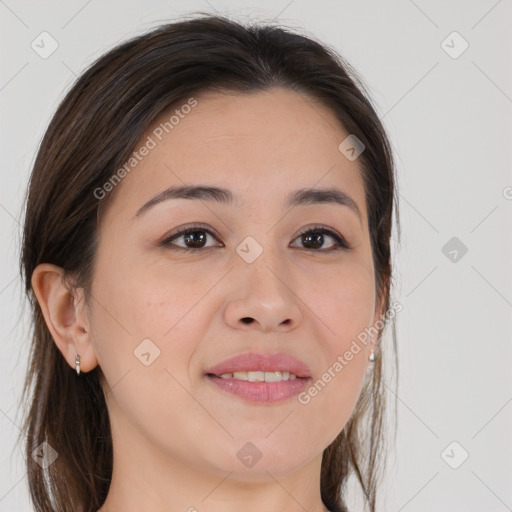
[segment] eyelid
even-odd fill
[[[334,249],[305,249],[309,252],[322,252],[326,253],[338,249],[351,250],[354,246],[347,241],[345,237],[336,230],[325,225],[319,224],[313,224],[303,228],[294,236],[293,241],[297,240],[301,236],[312,231],[326,234],[334,239],[337,245]],[[172,239],[178,237],[195,230],[204,231],[214,237],[217,241],[220,237],[215,230],[208,225],[203,223],[192,223],[194,224],[181,226],[175,229],[170,233],[165,235],[163,239],[157,244],[160,246],[169,246]],[[197,249],[178,246],[174,250],[181,251],[198,252],[212,247],[199,248]],[[221,245],[216,247],[224,247],[223,243],[219,242]]]
[[[175,236],[184,234],[189,231],[198,230],[203,230],[206,232],[208,232],[218,238],[221,236],[212,228],[208,224],[200,223],[193,223],[191,224],[187,224],[178,227],[174,229],[163,237],[162,242],[164,242]]]
[[[187,233],[196,230],[205,232],[209,234],[218,241],[220,235],[212,228],[208,225],[203,223],[194,223],[192,224],[187,224],[174,229],[169,233],[165,235],[162,239],[157,245],[159,246],[166,247],[170,246],[172,239],[182,236]],[[213,247],[208,247],[201,249],[195,249],[178,246],[172,248],[173,250],[189,252],[195,252],[207,249]],[[216,247],[224,247],[224,243],[223,245],[222,242],[218,242],[222,245]]]
[[[339,244],[338,249],[342,249],[349,250],[354,248],[354,245],[348,242],[346,238],[336,230],[332,228],[325,225],[319,224],[314,224],[304,227],[294,238],[294,240],[307,233],[312,231],[315,232],[322,232],[335,239],[338,244]],[[329,250],[319,250],[317,251],[309,251],[312,252],[329,252]]]

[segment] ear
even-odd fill
[[[64,270],[56,265],[44,263],[37,266],[32,274],[31,283],[44,317],[47,326],[55,343],[70,366],[75,370],[75,360],[76,354],[80,354],[80,371],[87,372],[94,368],[99,363],[93,349],[89,322],[88,311],[85,305],[83,288],[73,288],[69,282],[64,278]]]

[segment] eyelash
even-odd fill
[[[295,239],[297,239],[304,235],[312,233],[327,235],[333,238],[337,244],[334,248],[328,249],[309,249],[305,248],[306,251],[311,252],[330,252],[342,249],[345,250],[349,250],[353,248],[353,246],[345,240],[346,239],[336,232],[322,225],[317,226],[311,226],[300,232]],[[202,248],[190,248],[177,246],[173,247],[171,242],[183,235],[198,231],[206,232],[214,238],[217,238],[215,234],[204,226],[199,224],[188,226],[187,227],[175,233],[161,241],[159,245],[175,251],[180,251],[189,253],[201,251],[212,247]]]

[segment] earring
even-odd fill
[[[377,359],[377,357],[373,349],[372,350],[372,351],[369,357],[369,361],[372,363],[374,363]]]
[[[80,373],[80,355],[76,354],[75,362],[77,375],[81,374]]]

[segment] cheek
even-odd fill
[[[107,272],[98,270],[93,289],[94,299],[91,320],[93,338],[100,366],[115,400],[109,400],[109,407],[113,421],[124,421],[125,417],[149,436],[155,435],[160,441],[166,437],[177,410],[188,410],[194,403],[179,383],[189,388],[189,362],[201,333],[201,325],[206,324],[197,313],[206,314],[202,308],[194,306],[211,285],[206,286],[193,285],[195,292],[191,290],[191,281],[162,271],[149,271],[148,266],[131,267],[120,262]]]
[[[99,266],[95,286],[95,292],[104,311],[99,314],[105,313],[118,328],[118,332],[125,335],[129,333],[133,340],[153,337],[161,339],[176,329],[198,300],[198,296],[204,295],[208,289],[207,283],[203,285],[185,273],[181,272],[179,268],[171,269],[163,264],[154,265],[147,261],[140,261],[134,258],[130,260],[118,261],[115,265]]]
[[[311,275],[311,282],[315,283],[311,288],[304,287],[303,293],[310,305],[325,328],[320,339],[328,340],[328,346],[331,353],[338,352],[350,346],[351,340],[355,338],[371,324],[374,316],[375,300],[374,274],[371,262],[355,260],[349,260],[330,270],[321,274]]]
[[[317,339],[322,341],[325,364],[321,374],[301,398],[301,403],[310,410],[308,418],[325,418],[325,425],[332,425],[330,433],[332,440],[337,435],[349,418],[359,397],[368,365],[367,343],[370,341],[369,330],[374,318],[375,294],[373,268],[367,265],[355,264],[342,266],[319,286],[320,280],[313,288],[313,294],[309,294],[309,301],[319,321],[315,323],[317,327]]]
[[[172,269],[164,263],[153,265],[131,262],[126,259],[108,266],[99,261],[93,287],[93,337],[104,374],[115,382],[129,370],[145,369],[144,360],[164,374],[166,369],[174,375],[187,379],[186,372],[197,344],[210,325],[212,312],[205,297],[217,278],[211,274],[202,280],[179,268]]]

